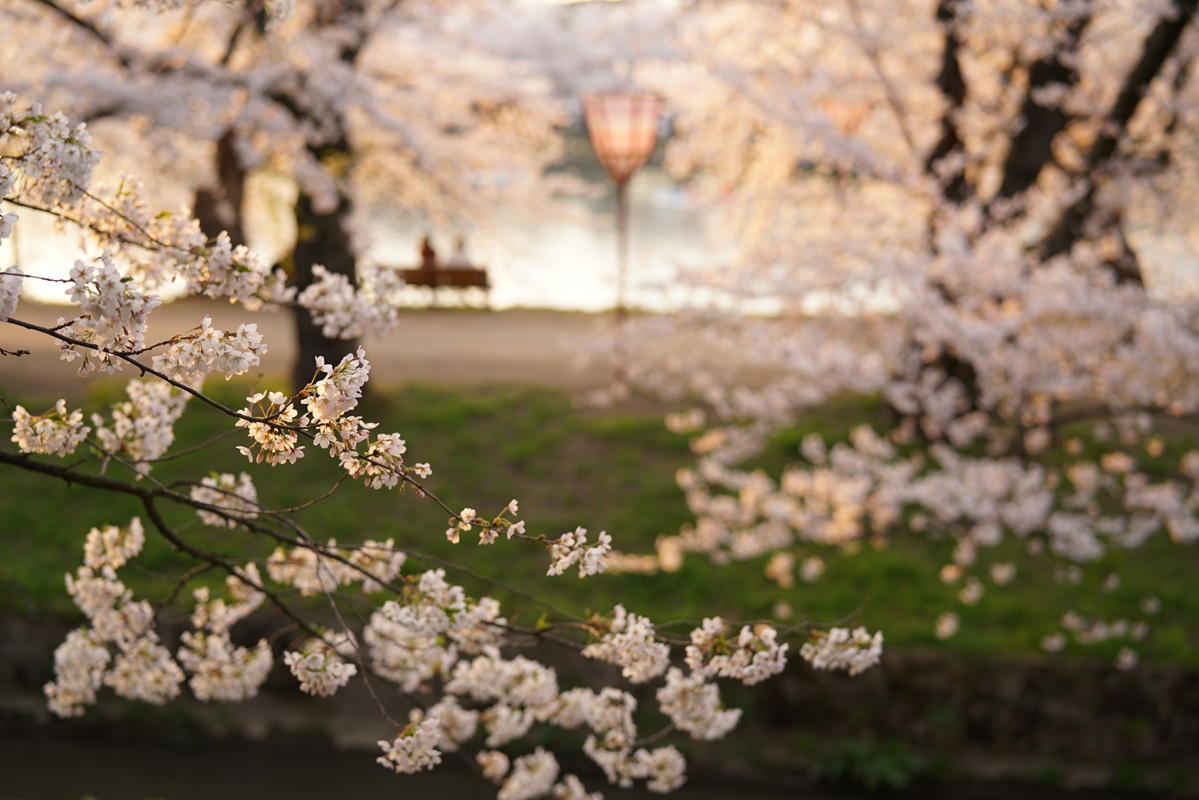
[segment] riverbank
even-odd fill
[[[782,797],[795,790],[865,793],[869,790],[912,790],[922,797],[1049,797],[1199,796],[1199,671],[1167,666],[1144,666],[1126,673],[1107,664],[1048,658],[970,660],[937,652],[890,649],[879,666],[858,677],[815,671],[796,659],[782,676],[752,690],[728,686],[727,702],[747,709],[737,735],[718,743],[678,742],[688,757],[692,787],[726,787],[707,797]],[[266,800],[328,797],[327,793],[286,791],[292,770],[281,767],[270,791],[249,792],[242,768],[224,767],[225,761],[244,749],[262,763],[256,771],[268,776],[276,760],[297,764],[325,757],[348,786],[396,785],[397,778],[373,766],[377,740],[395,735],[368,691],[357,680],[330,701],[303,697],[279,668],[258,698],[242,704],[208,705],[186,698],[161,708],[116,700],[109,692],[79,720],[58,720],[47,712],[39,687],[51,677],[51,651],[71,625],[60,617],[27,618],[10,612],[0,618],[0,740],[38,742],[43,757],[19,757],[0,745],[0,775],[6,776],[0,798],[74,798],[68,790],[48,794],[7,788],[36,786],[49,763],[74,748],[115,762],[146,763],[149,776],[174,755],[146,759],[145,744],[210,754],[213,771],[207,795],[158,789],[89,790],[99,798],[161,796],[174,800],[217,796]],[[435,796],[491,797],[493,790],[448,756],[447,781]],[[556,658],[563,686],[581,682],[601,664]],[[585,762],[569,765],[598,789],[603,782]],[[394,716],[403,702],[380,685],[378,689]],[[732,785],[757,788],[758,796],[730,790]],[[652,703],[648,692],[635,686],[643,706]],[[343,800],[380,795],[338,793]],[[419,780],[410,785],[418,798],[422,796]]]

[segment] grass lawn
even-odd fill
[[[889,646],[939,645],[970,655],[1038,653],[1041,636],[1058,630],[1057,621],[1068,608],[1092,618],[1148,620],[1150,639],[1134,645],[1144,660],[1199,664],[1199,592],[1194,591],[1199,549],[1172,544],[1160,535],[1138,551],[1112,553],[1084,568],[1081,584],[1066,587],[1053,580],[1054,558],[1028,558],[1018,540],[981,554],[980,565],[1012,559],[1020,566],[1016,580],[1001,590],[985,579],[987,594],[977,606],[964,607],[954,599],[960,586],[946,586],[936,578],[954,543],[897,531],[886,547],[849,554],[832,548],[795,547],[797,560],[819,553],[828,566],[819,581],[783,590],[763,576],[766,557],[721,567],[689,555],[682,570],[673,574],[545,578],[549,553],[530,543],[500,541],[481,548],[468,536],[456,547],[445,541],[446,516],[427,500],[346,483],[333,496],[294,515],[314,537],[347,543],[393,537],[400,546],[437,558],[450,558],[499,584],[451,573],[475,594],[499,596],[510,619],[533,625],[544,610],[503,587],[519,587],[573,613],[605,612],[618,602],[657,621],[696,620],[714,612],[736,620],[771,619],[780,600],[795,610],[787,622],[859,624],[884,631]],[[409,462],[429,461],[435,471],[427,486],[454,509],[469,505],[489,517],[515,496],[530,533],[554,536],[582,524],[594,535],[605,529],[625,553],[651,553],[657,535],[676,532],[691,519],[673,476],[677,469],[693,461],[687,437],[667,432],[658,416],[575,411],[565,394],[544,390],[500,388],[469,392],[413,387],[370,398],[361,413],[407,438]],[[123,524],[142,511],[132,499],[64,485],[14,468],[6,473],[0,500],[0,605],[10,609],[74,613],[62,577],[81,563],[83,535],[94,525]],[[251,464],[233,448],[244,440],[240,433],[198,454],[159,464],[152,473],[158,481],[197,480],[209,471],[251,472],[263,505],[291,507],[330,490],[338,477],[335,463],[315,447],[295,466],[272,468]],[[865,399],[826,409],[776,438],[762,460],[775,476],[805,433],[819,429],[830,441],[879,412]],[[152,534],[143,556],[121,574],[138,596],[161,597],[186,565]],[[204,528],[196,520],[183,535],[210,548],[264,558],[274,547],[245,533]],[[229,425],[218,413],[193,402],[177,427],[176,451],[226,431]],[[961,633],[944,644],[932,635],[937,615],[951,609],[961,614]],[[1066,653],[1111,659],[1127,639],[1084,647],[1070,643]],[[219,386],[220,399],[240,408],[246,385]],[[1160,598],[1163,610],[1149,618],[1137,610],[1146,594]],[[117,397],[112,388],[95,392],[87,410],[97,409]],[[1115,571],[1122,580],[1115,592],[1099,592],[1100,581]],[[185,524],[191,515],[177,510],[170,519]]]

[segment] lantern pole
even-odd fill
[[[628,180],[616,182],[616,212],[618,265],[616,307],[616,316],[618,321],[623,321],[627,314],[625,299],[629,254],[629,214],[627,190]]]
[[[617,326],[615,348],[615,382],[622,385],[626,379],[625,324],[628,314],[626,302],[629,253],[629,209],[627,187],[629,180],[651,155],[655,144],[660,100],[652,95],[622,92],[591,95],[584,100],[584,115],[589,139],[597,158],[615,184],[616,192],[617,276],[615,316]]]

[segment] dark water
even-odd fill
[[[396,775],[374,764],[370,753],[297,752],[276,750],[258,745],[224,745],[187,748],[152,744],[89,740],[61,740],[35,734],[22,737],[0,734],[0,800],[79,800],[89,796],[99,800],[379,800],[386,798],[409,800],[441,799],[490,800],[496,796],[496,788],[465,770],[452,756],[436,770],[416,775]],[[755,791],[731,784],[707,785],[693,781],[668,797],[680,800],[726,800],[731,797],[752,800],[778,800],[797,796],[792,792]],[[590,777],[587,789],[603,792],[606,798],[636,798],[663,797],[640,790],[621,790]]]

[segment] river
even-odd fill
[[[37,732],[22,736],[0,732],[0,800],[239,800],[357,800],[451,798],[466,800],[492,800],[497,789],[465,769],[451,754],[439,769],[415,775],[396,775],[372,763],[372,755],[360,752],[307,751],[276,748],[261,744],[211,744],[185,747],[139,742],[87,739],[63,739]],[[706,783],[694,780],[669,796],[678,800],[723,800],[734,797],[749,800],[782,800],[796,795],[784,790],[753,790],[742,785]],[[641,788],[622,790],[604,786],[601,779],[591,776],[586,780],[590,791],[602,791],[608,798],[659,798]]]

